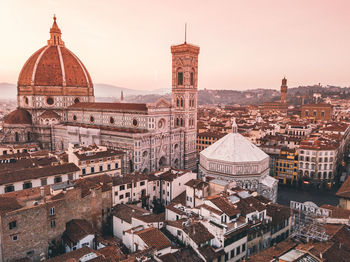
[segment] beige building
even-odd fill
[[[68,157],[68,162],[73,163],[79,167],[80,171],[80,176],[84,177],[87,176],[94,176],[99,175],[106,174],[110,176],[116,176],[121,175],[122,171],[122,164],[124,153],[120,151],[101,146],[92,145],[84,147],[82,146],[70,144],[67,151]]]

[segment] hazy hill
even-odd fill
[[[198,105],[209,104],[224,104],[231,105],[238,104],[242,105],[257,104],[262,104],[265,102],[270,102],[280,100],[280,93],[278,90],[270,89],[255,89],[251,90],[242,91],[232,90],[198,90]],[[153,102],[163,96],[170,100],[170,89],[142,90],[129,89],[112,85],[96,83],[94,86],[96,101],[103,101],[110,102],[119,101],[121,92],[123,90],[125,101],[139,103],[148,103]],[[350,87],[324,86],[314,85],[316,86],[301,86],[292,88],[288,88],[287,99],[289,104],[300,104],[301,100],[301,96],[305,96],[305,103],[310,103],[313,99],[313,93],[319,93],[323,98],[330,96],[341,98],[350,98]],[[0,83],[0,99],[16,99],[17,89],[15,84],[7,83]]]
[[[142,95],[157,94],[162,95],[170,92],[170,89],[143,90],[138,90],[125,88],[107,84],[102,84],[98,83],[94,85],[95,97],[100,98],[105,98],[111,100],[119,99],[122,90],[124,94],[124,97],[134,95]],[[2,82],[0,85],[0,94],[1,92],[0,99],[16,99],[17,91],[16,84]],[[96,99],[99,100],[101,99]]]

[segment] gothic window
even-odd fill
[[[177,97],[176,102],[177,107],[179,107],[180,103],[179,97],[178,99]]]
[[[178,72],[178,85],[183,85],[183,72]]]
[[[15,141],[18,142],[19,142],[19,136],[18,132],[15,132]]]
[[[30,141],[31,141],[31,133],[29,132],[27,132],[27,140]]]
[[[184,102],[182,97],[180,101],[181,101],[180,104],[181,102],[181,107],[185,106],[184,105]]]
[[[181,120],[181,126],[185,125],[184,124],[182,117]]]
[[[190,85],[192,85],[193,87],[194,81],[194,74],[192,71],[190,74]]]

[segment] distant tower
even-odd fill
[[[195,169],[196,165],[196,150],[197,116],[197,95],[198,73],[198,57],[200,49],[199,47],[189,44],[185,41],[183,44],[171,46],[172,60],[172,96],[173,118],[173,124],[174,128],[182,128],[184,132],[184,166],[181,168],[190,169]]]
[[[286,103],[286,98],[288,86],[287,88],[287,79],[285,77],[282,79],[281,92],[281,103]]]
[[[123,103],[124,102],[124,98],[123,91],[121,91],[120,102]]]

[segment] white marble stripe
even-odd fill
[[[63,86],[66,86],[66,83],[65,72],[63,60],[61,52],[60,47],[58,44],[57,47],[59,56],[60,62],[62,73],[63,82]]]
[[[40,54],[38,57],[34,66],[31,80],[31,85],[33,86],[34,84],[35,76],[38,64],[42,56],[45,52],[50,46],[49,44]]]

